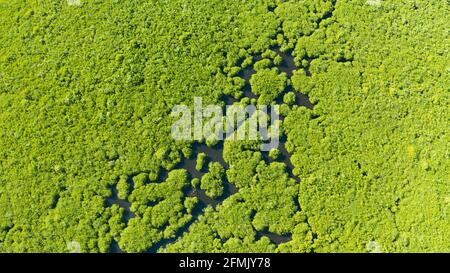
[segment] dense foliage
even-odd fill
[[[223,192],[223,181],[222,181],[225,175],[225,170],[220,163],[216,162],[212,162],[211,164],[210,162],[208,169],[208,173],[204,174],[201,180],[200,188],[205,191],[206,195],[212,198],[216,198],[222,196]]]
[[[444,0],[245,0],[197,0],[103,1],[81,0],[81,5],[68,5],[67,1],[0,1],[0,252],[68,252],[68,243],[79,242],[82,252],[109,252],[115,240],[123,251],[261,252],[371,252],[450,251],[449,85],[449,2]],[[179,104],[193,105],[193,96],[202,97],[205,105],[211,103],[223,104],[224,94],[240,100],[247,85],[242,74],[245,67],[256,70],[249,82],[259,104],[270,104],[280,97],[283,101],[283,124],[294,175],[302,179],[300,184],[290,177],[278,150],[272,150],[269,161],[256,142],[225,141],[222,155],[226,164],[206,161],[206,154],[192,155],[192,143],[174,141],[170,136],[172,106]],[[281,70],[283,59],[274,48],[293,55],[298,68],[291,77]],[[196,160],[193,169],[208,171],[199,180],[179,166],[186,159]],[[295,105],[295,94],[306,93],[315,105],[313,110]],[[205,204],[190,192],[203,191],[219,205]],[[228,182],[237,187],[238,193],[228,194],[224,187]],[[291,237],[288,242],[276,242],[271,235]],[[120,203],[129,203],[132,219],[126,219],[127,210]],[[120,202],[107,203],[115,191]],[[291,93],[283,93],[291,85]]]

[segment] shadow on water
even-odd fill
[[[239,100],[234,98],[234,97],[226,95],[222,95],[221,98],[221,99],[225,104],[226,105],[233,105],[235,103],[239,102]]]
[[[218,162],[226,169],[230,168],[223,158],[223,152],[224,146],[223,142],[221,142],[211,147],[206,146],[208,145],[202,144],[194,144],[193,149],[194,153],[196,154],[201,153],[205,153],[207,157],[207,163],[214,162]]]
[[[211,206],[215,208],[232,195],[238,192],[238,189],[225,178],[223,178],[224,193],[221,197],[215,199],[208,197],[204,191],[198,188],[190,188],[186,190],[185,196],[190,197],[197,197],[199,201],[193,211],[191,220],[178,230],[173,238],[164,239],[151,247],[147,252],[155,252],[180,238],[183,234],[189,232],[189,228],[199,217],[207,206]],[[198,153],[205,153],[207,158],[206,166],[211,162],[219,162],[226,169],[230,168],[223,158],[223,141],[212,147],[209,147],[205,144],[194,143],[192,146],[192,154],[190,158],[184,158],[180,163],[175,166],[175,169],[183,169],[187,170],[191,178],[196,178],[200,179],[206,173],[205,168],[199,171],[196,168],[196,160]],[[286,149],[285,144],[287,140],[286,136],[282,134],[279,145],[280,157],[276,160],[269,158],[268,153],[263,151],[263,157],[266,163],[277,162],[283,162],[286,166],[286,171],[290,177],[299,183],[301,179],[293,174],[294,167],[290,159],[290,155]],[[282,52],[277,46],[273,50],[282,57],[283,61],[278,67],[280,71],[286,73],[290,79],[296,68],[292,51]],[[124,220],[127,225],[129,220],[135,216],[130,210],[131,204],[118,198],[115,185],[112,189],[113,195],[107,199],[109,206],[116,204],[125,210]],[[250,83],[250,78],[256,71],[251,67],[247,67],[240,72],[239,76],[245,80],[245,84],[243,92],[245,97],[252,99],[259,98],[252,91]],[[279,104],[283,103],[282,99],[286,92],[294,92],[296,95],[296,105],[305,107],[312,110],[314,106],[306,95],[300,93],[293,90],[292,86],[288,86],[283,94],[282,94],[275,100]],[[292,235],[280,235],[272,233],[268,231],[258,231],[257,238],[264,236],[268,237],[276,245],[292,240]],[[226,105],[231,105],[239,100],[225,94],[222,98]],[[169,171],[161,170],[157,183],[164,182],[167,178]],[[122,252],[118,246],[117,242],[113,241],[111,247],[111,252]],[[254,61],[261,60],[261,56],[255,56]],[[299,210],[300,208],[298,200],[294,200]],[[311,76],[310,70],[305,69],[307,75]],[[132,185],[132,174],[128,182]]]
[[[112,196],[108,198],[107,199],[108,207],[110,207],[115,204],[124,209],[123,219],[127,225],[130,219],[135,217],[135,214],[131,212],[130,207],[131,209],[131,203],[127,201],[123,200],[118,197],[117,189],[114,185],[111,190],[112,190]]]
[[[121,250],[119,246],[117,241],[115,240],[113,240],[110,247],[110,252],[115,253],[123,253],[125,252]]]
[[[276,245],[284,243],[286,243],[292,240],[292,236],[291,234],[285,235],[278,235],[274,233],[272,233],[268,231],[260,231],[256,233],[258,234],[257,235],[256,239],[258,240],[262,237],[264,236],[269,238],[272,243]]]
[[[251,99],[256,99],[259,97],[255,95],[252,91],[252,90],[251,86],[249,82],[246,82],[244,86],[243,93],[244,93],[244,97]]]
[[[283,61],[278,67],[279,70],[287,74],[290,79],[292,76],[294,71],[299,68],[295,65],[294,57],[292,55],[292,49],[286,52],[282,52],[278,46],[273,49],[276,53],[282,57]],[[294,90],[292,85],[288,85],[285,90],[276,100],[276,104],[283,104],[283,97],[285,93],[292,92],[295,94],[296,98],[295,105],[305,107],[311,110],[313,109],[314,105],[307,96],[301,93]],[[303,68],[307,76],[310,77],[311,73],[309,69],[308,67]],[[312,59],[308,59],[308,63],[312,62]],[[281,117],[282,119],[285,117]]]
[[[294,57],[292,55],[292,50],[290,50],[287,52],[282,52],[279,47],[275,47],[274,50],[279,56],[281,56],[283,61],[281,63],[278,67],[279,70],[287,74],[289,78],[292,76],[294,71],[298,69],[297,68],[294,61]]]

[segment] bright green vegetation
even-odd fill
[[[118,194],[118,198],[123,200],[127,200],[128,197],[130,192],[130,185],[127,180],[129,178],[126,176],[121,176],[118,182],[117,183],[116,187]]]
[[[204,153],[199,153],[197,156],[196,166],[196,170],[199,171],[201,171],[203,168],[205,164],[206,156],[206,154]]]
[[[277,149],[273,149],[269,151],[269,157],[274,160],[278,159],[279,158],[281,154],[279,150]]]
[[[209,252],[220,251],[232,252],[249,251],[274,251],[275,247],[266,236],[257,238],[257,231],[267,231],[277,234],[289,234],[299,225],[304,225],[305,217],[304,213],[299,211],[295,201],[299,191],[299,185],[286,174],[284,164],[276,162],[268,165],[262,161],[260,152],[255,150],[260,146],[249,143],[226,142],[224,155],[228,164],[234,167],[226,172],[229,178],[237,177],[239,180],[230,179],[240,188],[239,192],[226,199],[215,211],[210,209],[203,215],[190,228],[190,232],[175,243],[169,246],[164,250],[169,252],[178,251]],[[284,248],[288,251],[293,248],[287,244]],[[217,236],[226,242],[223,244],[217,244],[221,241]],[[237,173],[233,168],[239,168]],[[302,247],[305,251],[308,247]]]
[[[258,104],[263,105],[270,105],[272,101],[276,98],[285,90],[286,86],[287,79],[287,75],[283,73],[279,74],[277,69],[276,68],[272,69],[263,69],[259,70],[254,74],[250,80],[250,83],[252,87],[252,91],[255,95],[259,95]]]
[[[283,102],[288,105],[290,106],[294,105],[296,98],[295,99],[295,94],[293,92],[289,92],[285,94],[283,98]]]
[[[66,1],[16,1],[0,1],[0,252],[68,252],[68,242],[79,242],[82,252],[108,252],[114,239],[123,251],[139,252],[151,249],[169,252],[379,252],[450,252],[449,104],[450,68],[448,19],[450,15],[448,0],[390,0],[378,1],[356,0],[261,0],[81,1],[81,6],[69,6]],[[201,179],[192,179],[187,171],[178,167],[182,159],[192,157],[192,143],[175,142],[170,136],[172,106],[179,104],[193,105],[193,96],[202,96],[204,104],[221,103],[224,94],[241,99],[245,83],[240,74],[244,67],[256,69],[249,82],[260,104],[272,104],[278,97],[284,101],[281,111],[286,117],[283,124],[294,175],[302,179],[301,184],[290,178],[283,162],[266,163],[257,142],[224,142],[223,158],[230,168],[226,169],[217,162],[205,163],[205,154],[197,159],[197,169],[208,169]],[[291,78],[279,69],[283,59],[274,51],[275,47],[293,54],[298,69]],[[210,198],[226,197],[220,205],[202,208],[198,199],[187,193],[194,188],[203,189]],[[306,93],[315,105],[313,110],[295,106],[296,92]],[[114,187],[121,202],[130,202],[133,218],[126,220],[126,210],[117,203],[108,203]],[[291,241],[280,243],[271,241],[267,233],[292,237]],[[224,179],[238,188],[238,193],[225,196]],[[294,93],[284,92],[290,84]],[[255,65],[255,56],[262,56]]]
[[[177,230],[191,220],[192,216],[190,213],[195,205],[196,200],[191,198],[185,198],[182,190],[189,185],[188,176],[186,170],[175,170],[170,172],[167,180],[162,183],[153,183],[136,186],[129,198],[132,205],[132,209],[136,216],[130,220],[127,227],[122,231],[119,246],[124,250],[131,252],[145,251],[160,240],[165,239],[173,238]],[[162,226],[166,229],[161,230]]]
[[[212,198],[216,198],[222,196],[223,192],[223,179],[225,175],[225,170],[220,163],[216,162],[211,162],[208,167],[208,173],[204,174],[201,180],[200,188],[205,191],[206,195]]]

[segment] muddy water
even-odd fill
[[[225,199],[238,192],[238,189],[224,178],[223,181],[224,193],[220,198],[214,199],[208,197],[205,192],[199,189],[190,189],[186,192],[186,196],[195,197],[199,198],[199,204],[193,212],[191,221],[178,231],[175,238],[163,240],[147,251],[151,252],[155,252],[162,247],[175,241],[185,232],[188,232],[191,224],[194,223],[198,216],[202,214],[204,208],[208,206],[215,207],[223,202]],[[193,151],[191,158],[185,159],[174,168],[177,169],[186,169],[192,178],[196,178],[200,179],[205,174],[204,170],[196,171],[196,158],[199,153],[205,153],[207,158],[206,166],[211,162],[218,162],[226,169],[230,168],[223,158],[223,141],[213,147],[209,147],[204,144],[195,143],[192,147]],[[285,149],[286,136],[281,136],[279,148],[281,155],[277,160],[270,159],[267,152],[263,152],[263,157],[267,164],[275,161],[285,163],[287,172],[290,178],[300,183],[300,178],[293,174],[294,167],[290,159],[290,153]],[[283,62],[278,67],[280,71],[286,73],[290,78],[297,69],[291,52],[282,52],[277,48],[272,49],[283,58]],[[117,194],[117,190],[113,187],[113,195],[107,201],[109,205],[116,204],[125,209],[124,219],[126,223],[135,216],[130,210],[130,203],[126,201],[118,199]],[[245,98],[256,99],[259,97],[252,93],[251,86],[249,82],[252,75],[257,72],[252,67],[244,69],[239,75],[245,80],[245,86],[243,92]],[[292,235],[278,235],[267,231],[257,232],[257,238],[264,236],[268,237],[274,244],[280,244],[292,240]],[[313,105],[306,96],[296,91],[296,105],[303,106],[312,109]],[[230,96],[223,96],[222,98],[226,105],[231,105],[238,100]],[[283,96],[286,92],[294,92],[291,86],[288,86],[283,94],[276,99],[277,104],[281,104]],[[115,240],[111,247],[111,251],[116,252],[122,252]],[[160,175],[159,182],[163,182],[167,177],[167,171],[163,171]],[[262,60],[260,56],[255,56],[254,61]],[[130,176],[129,182],[132,183],[132,176]],[[309,70],[305,69],[307,74],[310,74]],[[298,202],[296,202],[299,209],[300,209]]]

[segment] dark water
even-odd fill
[[[292,55],[292,50],[290,50],[287,52],[282,52],[279,47],[276,47],[274,50],[277,54],[281,56],[283,60],[281,64],[278,67],[279,70],[287,74],[289,78],[292,76],[294,71],[298,69],[297,68],[295,65],[294,59]]]
[[[129,220],[134,217],[135,217],[134,213],[132,213],[130,209],[131,207],[131,203],[127,201],[119,199],[118,195],[117,194],[117,189],[114,185],[114,187],[112,187],[112,196],[108,198],[107,199],[108,206],[111,206],[115,204],[124,209],[124,213],[123,215],[125,223],[128,224]]]
[[[115,240],[113,240],[111,244],[110,251],[110,252],[115,253],[123,253],[125,252],[121,250],[119,246],[117,241]]]
[[[199,202],[192,214],[192,220],[187,223],[184,227],[178,230],[176,236],[170,239],[164,239],[150,248],[147,252],[156,252],[161,248],[176,241],[183,233],[188,232],[191,225],[208,205],[215,208],[227,198],[238,192],[238,189],[225,178],[223,179],[224,193],[220,198],[214,199],[208,197],[203,190],[190,188],[186,192],[186,196],[199,198]],[[223,141],[213,147],[209,147],[204,144],[194,143],[192,146],[193,152],[191,157],[183,159],[174,169],[186,169],[192,178],[196,178],[200,179],[205,174],[204,170],[196,171],[196,158],[199,153],[206,153],[206,166],[211,162],[218,162],[226,169],[230,168],[223,159]],[[280,139],[279,149],[282,155],[277,160],[273,160],[268,156],[268,152],[262,152],[264,160],[268,163],[276,161],[285,163],[288,175],[297,182],[300,183],[300,178],[293,175],[294,166],[290,160],[290,153],[285,149],[286,137],[283,135]],[[294,59],[290,52],[283,53],[277,47],[273,49],[284,59],[278,68],[281,72],[285,72],[290,78],[297,68],[294,63]],[[131,205],[128,201],[120,200],[117,196],[117,191],[114,186],[112,189],[113,195],[106,200],[110,206],[116,204],[125,209],[124,220],[126,223],[135,216],[130,210]],[[244,69],[239,75],[245,80],[244,97],[257,99],[258,97],[252,93],[251,86],[249,82],[252,75],[257,72],[252,67]],[[307,96],[293,90],[291,86],[288,86],[283,94],[276,99],[276,103],[282,103],[283,95],[287,92],[295,91],[296,97],[296,104],[311,109],[314,107]],[[280,244],[292,240],[292,235],[280,235],[265,231],[257,232],[257,238],[264,236],[268,237],[273,244]],[[222,98],[226,105],[230,105],[239,100],[225,94]],[[166,180],[168,171],[163,170],[159,176],[158,182],[162,182]],[[122,252],[115,240],[110,247],[112,252]],[[133,184],[132,177],[138,174],[130,175],[129,184]],[[261,56],[255,56],[254,61],[260,60]],[[305,69],[307,75],[311,75],[309,70]],[[298,200],[295,200],[299,210]]]
[[[269,238],[271,242],[277,245],[279,244],[286,243],[292,240],[292,236],[291,234],[287,235],[277,235],[277,234],[266,231],[262,231],[257,233],[257,240],[264,236]]]
[[[252,99],[256,99],[259,97],[252,92],[252,88],[250,84],[250,79],[252,75],[256,73],[256,71],[252,68],[246,68],[248,69],[243,69],[239,74],[239,76],[243,78],[245,81],[245,83],[243,91],[244,97]]]

